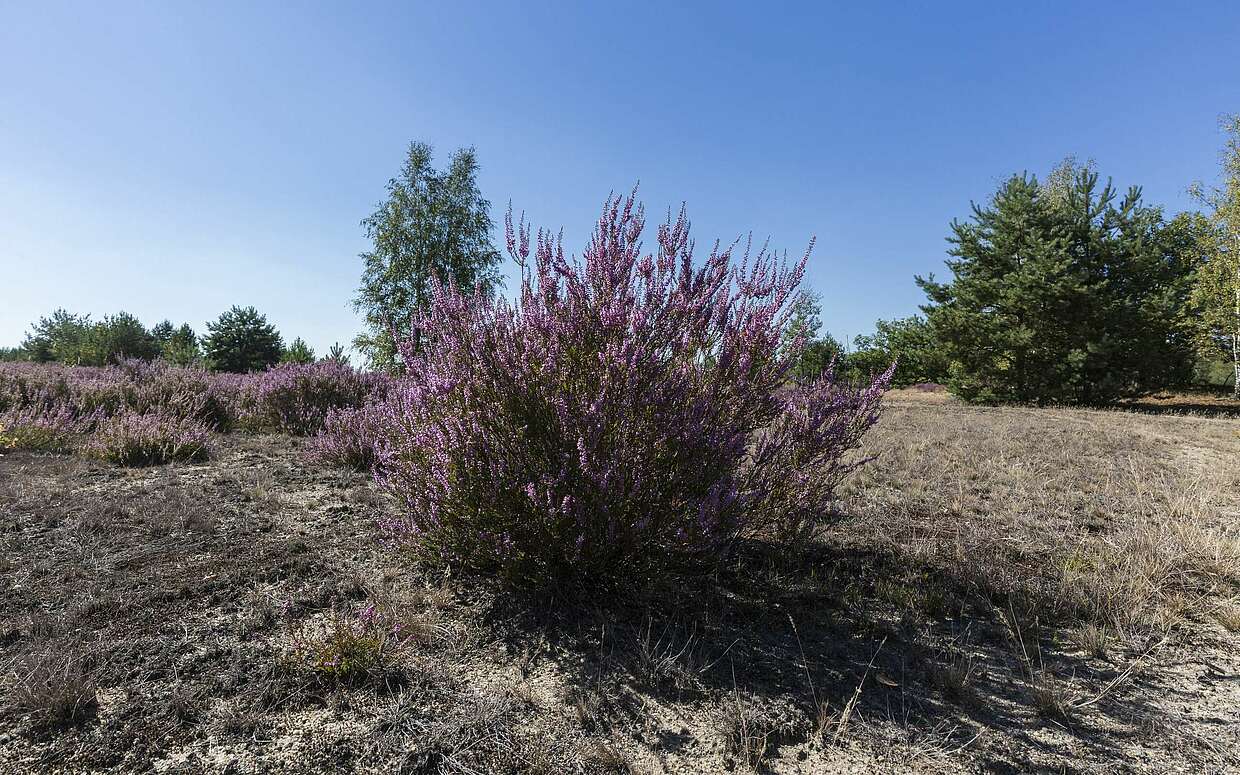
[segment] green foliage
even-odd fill
[[[338,343],[334,343],[329,349],[328,355],[325,360],[333,361],[342,365],[350,365],[350,359],[346,352],[345,347]]]
[[[1202,220],[1205,226],[1197,231],[1198,246],[1205,258],[1196,275],[1191,294],[1193,318],[1202,356],[1208,359],[1221,355],[1230,360],[1233,396],[1240,401],[1240,114],[1223,118],[1222,127],[1228,138],[1223,153],[1223,186],[1207,191],[1199,183],[1190,190],[1207,209],[1207,214]]]
[[[843,361],[844,347],[828,333],[819,334],[821,327],[821,316],[820,295],[811,291],[799,291],[791,303],[791,316],[782,334],[781,347],[785,352],[796,351],[798,336],[802,339],[800,354],[791,370],[791,376],[800,381],[811,381],[819,377],[833,361]]]
[[[136,358],[144,360],[152,360],[160,355],[160,344],[135,316],[125,312],[120,312],[95,323],[89,330],[86,345],[78,362],[84,365],[101,366],[111,364],[126,358]]]
[[[91,326],[89,315],[83,316],[74,315],[63,309],[57,309],[51,315],[41,318],[27,334],[22,347],[32,361],[43,363],[54,361],[72,365],[81,363],[84,350],[90,333]]]
[[[0,362],[12,362],[30,360],[30,355],[23,347],[0,347]]]
[[[326,621],[300,629],[293,634],[292,664],[320,677],[343,683],[355,683],[383,673],[390,667],[397,653],[406,644],[400,633],[401,627],[388,616],[378,612],[372,604],[353,616],[333,611]]]
[[[169,320],[165,319],[151,328],[150,333],[162,348],[174,336],[176,329],[174,325]]]
[[[1191,237],[1194,227],[1189,220],[1165,221],[1160,209],[1143,205],[1139,188],[1134,187],[1119,201],[1109,182],[1099,191],[1097,174],[1087,168],[1075,171],[1067,188],[1049,189],[1029,175],[1013,176],[1002,185],[987,206],[976,206],[970,223],[953,222],[949,267],[955,276],[949,284],[916,278],[930,300],[924,308],[931,331],[949,362],[949,386],[963,399],[980,402],[1012,401],[1096,404],[1188,381],[1193,356],[1190,335],[1183,311],[1197,254]]]
[[[847,357],[848,370],[858,375],[876,374],[886,369],[894,360],[898,363],[891,384],[901,387],[921,383],[943,383],[948,378],[948,361],[925,318],[915,315],[906,318],[891,320],[877,320],[875,334],[857,336],[854,340],[854,352]]]
[[[233,306],[214,322],[207,324],[208,334],[202,341],[204,353],[211,368],[223,371],[241,373],[261,370],[278,362],[283,350],[282,339],[274,327],[253,307]]]
[[[108,316],[97,322],[92,322],[89,315],[74,315],[62,309],[58,309],[49,316],[41,318],[28,333],[21,348],[0,353],[0,360],[31,360],[37,362],[59,362],[67,365],[106,366],[127,358],[150,360],[160,357],[178,365],[189,365],[200,360],[196,336],[187,324],[177,329],[167,319],[148,331],[136,317],[126,312]]]
[[[92,324],[88,315],[78,316],[58,308],[52,315],[40,319],[28,333],[22,348],[34,362],[58,362],[70,365],[104,366],[125,358],[152,359],[159,355],[159,343],[134,315],[124,312],[108,316]]]
[[[175,365],[186,366],[197,364],[202,360],[202,353],[200,349],[197,336],[193,329],[187,324],[183,324],[161,341],[163,359]]]
[[[492,292],[499,279],[496,268],[500,258],[491,241],[490,203],[480,194],[476,181],[478,166],[473,148],[455,151],[445,172],[433,168],[431,146],[416,142],[411,144],[400,176],[389,181],[386,198],[362,224],[374,247],[361,255],[364,265],[362,280],[353,306],[364,314],[368,330],[354,341],[375,367],[389,369],[397,367],[399,358],[391,333],[394,329],[403,337],[409,332],[412,315],[430,305],[433,277],[467,290],[477,287],[486,295]]]
[[[812,346],[816,341],[821,325],[820,317],[821,311],[819,294],[805,289],[796,293],[790,305],[790,316],[782,333],[780,345],[781,351],[790,353],[797,352],[801,353],[791,368],[791,376],[800,381],[807,381],[816,378],[825,368],[827,363],[822,362]]]
[[[310,364],[315,362],[315,352],[302,338],[298,337],[282,352],[280,363],[305,364]]]

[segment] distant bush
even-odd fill
[[[847,356],[847,370],[855,376],[878,373],[884,370],[894,362],[896,367],[892,377],[892,385],[903,388],[917,383],[942,383],[948,380],[949,363],[925,318],[915,315],[903,319],[877,320],[875,334],[857,336],[854,340],[854,351]]]
[[[157,465],[175,461],[196,461],[206,459],[209,451],[210,432],[205,426],[191,419],[158,414],[143,414],[127,411],[100,422],[84,448],[92,456],[121,465],[130,466]]]
[[[309,435],[322,431],[330,410],[359,406],[376,392],[381,394],[386,388],[387,378],[380,374],[358,372],[345,364],[330,360],[309,364],[282,364],[253,377],[245,398],[245,421],[253,427],[297,435]]]
[[[735,263],[731,251],[715,251],[695,268],[685,215],[659,228],[657,255],[640,255],[643,212],[631,199],[609,201],[582,260],[567,260],[558,242],[539,232],[533,266],[529,265],[529,230],[508,225],[509,249],[522,264],[522,286],[515,304],[438,285],[431,309],[417,321],[419,336],[404,343],[402,357],[408,367],[383,409],[378,481],[408,508],[386,528],[428,557],[476,568],[491,568],[519,584],[615,584],[623,578],[710,566],[743,533],[771,528],[771,514],[793,505],[798,522],[815,519],[829,511],[833,486],[852,465],[842,459],[877,416],[878,397],[890,373],[860,388],[837,384],[831,374],[790,394],[784,388],[804,338],[780,345],[806,258],[790,265],[764,251]]]

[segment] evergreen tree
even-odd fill
[[[483,293],[491,293],[497,283],[499,255],[491,241],[490,203],[480,194],[476,181],[478,166],[473,149],[462,149],[453,154],[446,172],[433,168],[431,146],[416,142],[410,145],[400,176],[389,181],[386,198],[362,224],[374,247],[361,255],[364,266],[361,284],[353,304],[364,315],[367,328],[354,342],[376,367],[395,368],[398,356],[390,332],[408,333],[413,313],[429,306],[434,276],[468,290],[479,287]]]
[[[850,370],[860,375],[878,374],[896,360],[897,364],[892,380],[893,386],[906,386],[919,383],[939,383],[947,381],[948,365],[943,349],[936,340],[925,318],[917,315],[897,320],[877,320],[875,334],[857,336],[854,340],[854,352],[848,356]]]
[[[1191,294],[1197,336],[1204,356],[1225,355],[1231,362],[1233,398],[1240,400],[1240,115],[1223,117],[1222,128],[1228,134],[1223,154],[1223,186],[1208,191],[1198,183],[1190,191],[1208,208],[1203,227],[1198,230],[1198,242],[1205,259],[1197,273]]]
[[[301,338],[297,336],[293,341],[283,352],[280,359],[280,363],[309,364],[315,362],[315,354],[313,349]]]
[[[1169,228],[1158,209],[1141,205],[1139,188],[1131,188],[1119,202],[1110,182],[1099,190],[1097,173],[1087,168],[1076,171],[1067,189],[1046,188],[1030,175],[1014,176],[1003,184],[986,207],[976,206],[970,223],[953,222],[949,266],[955,278],[947,284],[917,277],[930,302],[924,307],[932,333],[950,364],[949,384],[957,394],[970,401],[1101,403],[1187,380],[1192,360],[1182,312],[1192,268],[1192,251],[1185,251],[1181,229]]]
[[[264,369],[278,362],[283,350],[282,339],[274,327],[253,307],[233,306],[214,322],[207,324],[208,334],[202,341],[204,353],[211,368],[222,371],[242,373]]]
[[[329,349],[328,356],[324,359],[344,365],[350,365],[350,359],[346,352],[345,348],[340,343],[334,343]]]
[[[150,332],[161,348],[165,347],[175,334],[176,330],[175,326],[169,320],[165,319],[151,328]]]
[[[180,366],[189,366],[199,363],[202,358],[197,336],[193,329],[187,324],[183,324],[178,328],[162,343],[162,357],[170,363]]]
[[[41,318],[26,335],[21,348],[28,353],[30,360],[37,362],[58,362],[73,365],[81,363],[92,325],[88,315],[81,316],[70,313],[63,309],[57,309],[51,315]]]

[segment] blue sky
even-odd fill
[[[539,224],[564,228],[568,248],[579,249],[605,195],[638,182],[652,218],[686,200],[699,244],[752,231],[797,255],[814,234],[818,240],[807,282],[823,296],[823,321],[838,338],[867,332],[876,318],[910,315],[922,300],[912,275],[942,270],[948,224],[1011,172],[1046,170],[1067,154],[1096,159],[1103,175],[1144,186],[1147,198],[1173,211],[1189,207],[1184,187],[1217,171],[1220,112],[1240,112],[1240,3],[754,3],[652,4],[536,3],[16,3],[0,2],[0,344],[16,345],[31,321],[57,307],[99,315],[124,309],[147,321],[188,321],[198,330],[231,304],[256,305],[290,338],[299,334],[321,351],[359,329],[350,305],[366,243],[359,222],[380,199],[411,138],[432,142],[443,160],[458,145],[478,148],[483,192],[495,203],[497,224],[509,199]]]

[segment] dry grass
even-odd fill
[[[14,761],[47,763],[64,771],[145,771],[179,755],[237,761],[242,770],[294,772],[307,760],[331,771],[479,772],[827,772],[1232,771],[1240,767],[1240,661],[1233,648],[1240,621],[1240,420],[1112,412],[963,407],[940,393],[901,391],[865,446],[880,459],[849,482],[839,507],[844,519],[796,555],[754,541],[711,575],[598,601],[598,610],[558,598],[518,600],[500,595],[486,581],[418,569],[374,540],[373,516],[384,504],[365,477],[307,467],[293,442],[273,437],[233,437],[208,466],[127,473],[71,458],[18,453],[0,459],[0,601],[0,772]],[[356,615],[371,605],[383,616],[383,631],[354,627]],[[86,644],[109,660],[54,659]]]
[[[52,729],[77,724],[92,716],[98,706],[98,683],[91,666],[93,658],[77,651],[62,652],[55,650],[47,650],[13,660],[6,670],[5,687],[9,702],[18,710],[27,714],[37,729]]]
[[[1240,583],[1240,465],[1240,439],[1234,420],[1095,411],[972,407],[906,394],[897,397],[866,446],[881,459],[849,483],[848,503],[855,518],[844,530],[869,543],[886,542],[899,552],[999,601],[1014,596],[1037,601],[1043,617],[1072,617],[1106,628],[1119,637],[1135,638],[1181,624],[1213,596],[1226,593]]]

